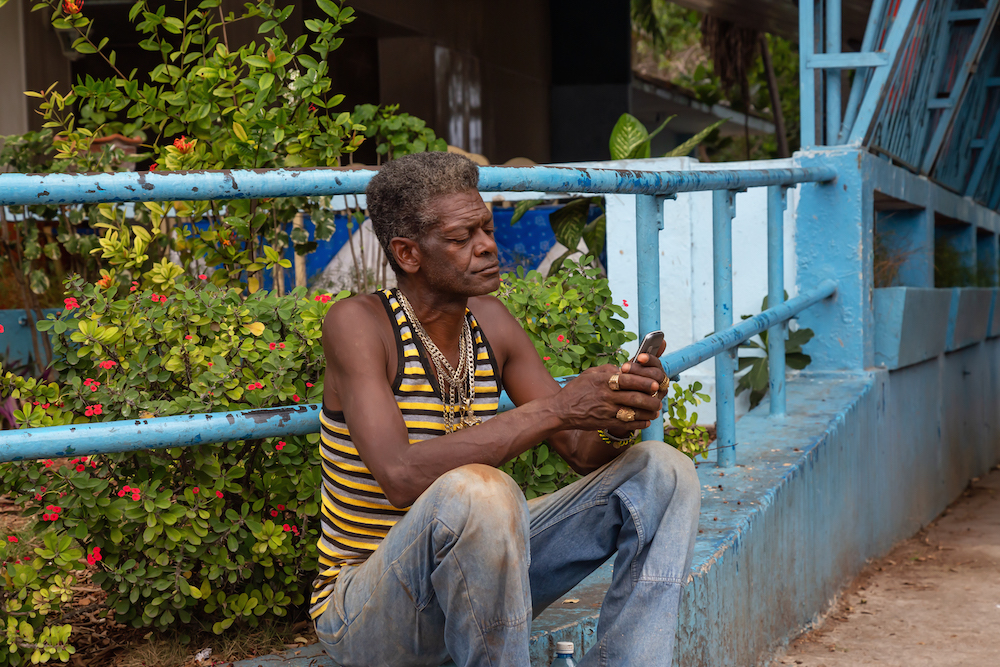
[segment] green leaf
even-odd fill
[[[340,15],[340,8],[335,3],[330,0],[317,0],[317,4],[321,10],[336,20]]]
[[[589,253],[597,255],[604,251],[606,240],[606,214],[602,214],[586,225],[583,231],[583,239],[586,244]]]
[[[517,202],[510,223],[512,226],[518,222],[528,210],[546,201],[542,199],[532,199],[530,200],[524,200]]]
[[[43,294],[48,291],[50,284],[49,278],[46,274],[39,270],[33,270],[29,277],[29,287],[34,294]]]
[[[552,212],[549,218],[550,225],[558,241],[570,250],[576,251],[584,229],[590,205],[590,199],[577,199]]]
[[[641,157],[649,157],[649,134],[643,124],[635,117],[625,112],[617,121],[612,131],[609,142],[609,146],[612,159],[617,160]]]
[[[714,130],[726,122],[726,119],[722,119],[708,126],[680,145],[664,154],[663,157],[679,157],[686,156]]]

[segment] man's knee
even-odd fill
[[[468,464],[452,470],[439,477],[431,487],[438,495],[438,511],[463,523],[473,516],[478,521],[508,525],[512,531],[522,531],[528,523],[527,505],[523,493],[509,475],[491,466],[479,464]]]
[[[643,441],[630,448],[626,455],[638,458],[643,468],[661,478],[665,480],[673,480],[675,489],[679,492],[700,494],[700,484],[694,463],[689,457],[666,443],[658,441]]]

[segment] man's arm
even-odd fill
[[[479,463],[497,466],[566,428],[592,430],[622,426],[615,416],[621,407],[632,407],[636,412],[636,421],[625,426],[641,429],[656,413],[660,403],[646,391],[649,379],[622,375],[620,392],[611,392],[606,382],[614,368],[591,369],[562,389],[546,374],[548,388],[555,384],[555,391],[537,391],[538,397],[513,410],[500,414],[477,426],[410,445],[405,423],[385,374],[388,353],[379,333],[380,324],[374,311],[356,299],[348,299],[332,306],[323,326],[323,343],[327,364],[325,392],[334,392],[344,414],[353,444],[391,503],[397,507],[407,507],[442,474],[465,464]]]
[[[504,356],[503,379],[504,388],[515,405],[529,405],[536,401],[554,398],[571,387],[578,380],[573,380],[561,388],[545,367],[528,335],[500,301],[490,298],[491,322],[498,336],[491,330],[491,341],[498,337]],[[647,427],[648,423],[636,423],[624,424],[619,420],[597,427],[575,420],[568,420],[562,430],[549,434],[548,441],[576,472],[586,474],[615,458],[623,451],[605,443],[596,432],[601,427],[617,437],[626,437],[634,429]],[[648,410],[660,410],[660,399],[651,396],[665,377],[657,357],[641,354],[637,364],[624,364],[619,380],[620,386],[641,392],[651,401],[645,404],[650,407],[641,419],[647,420],[655,417]],[[622,392],[610,392],[607,381],[613,373],[619,372],[617,367],[606,365],[599,368],[586,370],[581,377],[594,373],[600,377],[610,395],[614,397]]]

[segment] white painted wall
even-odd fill
[[[714,331],[713,302],[712,197],[710,192],[679,194],[676,200],[664,202],[664,229],[660,234],[661,327],[665,334],[668,352],[695,343]],[[736,215],[733,221],[733,290],[735,319],[744,314],[756,314],[767,291],[767,221],[766,188],[753,188],[736,196]],[[637,288],[634,195],[608,195],[606,199],[608,222],[608,267],[610,283],[616,302],[627,301],[630,314],[637,315]],[[786,290],[793,297],[796,293],[796,269],[794,213],[797,202],[797,190],[789,190],[785,222],[785,247],[784,270]],[[598,163],[590,165],[649,170],[711,170],[721,165],[699,163],[688,158]],[[700,423],[715,422],[714,361],[708,361],[682,374],[682,383],[701,382],[714,401],[698,408]],[[792,159],[767,161],[725,163],[727,169],[793,167]],[[737,402],[737,415],[747,411],[749,397],[745,393]],[[628,329],[637,333],[637,317],[632,317],[625,323]]]

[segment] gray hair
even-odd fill
[[[367,206],[374,231],[388,258],[395,273],[401,272],[388,245],[392,238],[401,237],[419,241],[437,221],[429,210],[432,200],[438,197],[477,189],[479,177],[477,164],[458,154],[442,152],[424,152],[401,157],[385,163],[366,187]]]

